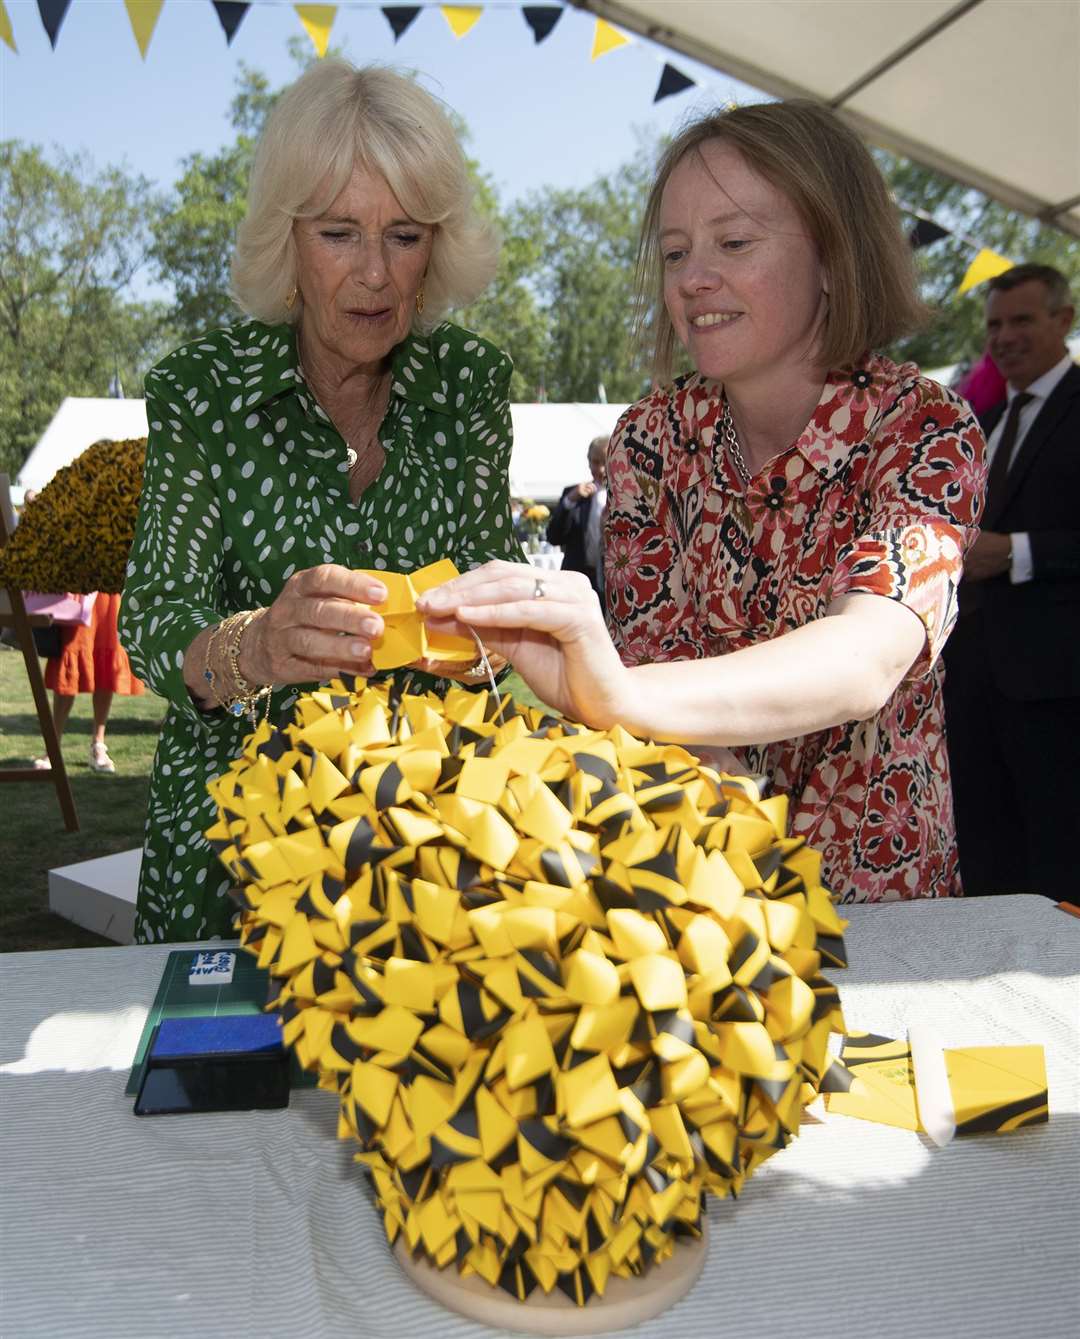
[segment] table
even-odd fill
[[[443,1312],[412,1289],[391,1259],[366,1185],[336,1135],[336,1099],[318,1091],[295,1092],[288,1111],[137,1119],[122,1091],[141,1024],[172,945],[0,956],[0,1191],[5,1227],[0,1259],[0,1330],[14,1337],[109,1336],[114,1339],[201,1334],[299,1339],[489,1339],[494,1332]],[[641,1339],[873,1335],[875,1339],[1072,1337],[1080,1314],[1076,1251],[1080,1233],[1080,923],[1044,898],[1019,897],[848,908],[851,968],[837,973],[849,1027],[899,1036],[910,1022],[933,1022],[949,1045],[1042,1043],[1047,1050],[1051,1121],[1013,1135],[964,1138],[939,1151],[919,1135],[827,1114],[755,1174],[738,1202],[712,1203],[710,1257],[698,1286],[668,1314],[632,1332]]]

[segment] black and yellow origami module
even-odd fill
[[[340,1099],[339,1135],[358,1140],[389,1234],[438,1266],[478,1275],[519,1298],[558,1287],[578,1304],[671,1254],[679,1237],[699,1235],[704,1193],[735,1194],[755,1168],[797,1133],[804,1104],[838,1077],[826,1049],[831,1030],[842,1028],[838,996],[820,969],[844,963],[843,925],[819,876],[820,857],[786,832],[786,801],[701,765],[681,747],[641,742],[620,728],[597,732],[483,692],[452,688],[445,698],[337,681],[302,698],[286,728],[259,725],[229,772],[210,785],[220,817],[208,835],[237,881],[242,941],[275,979],[285,1041]]]

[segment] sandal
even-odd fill
[[[92,771],[102,773],[115,773],[116,767],[108,752],[106,744],[94,741],[90,747],[89,766]]]

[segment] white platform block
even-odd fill
[[[48,877],[50,911],[120,944],[132,944],[136,901],[142,853],[141,847],[131,850],[50,870]]]

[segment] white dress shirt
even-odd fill
[[[1017,435],[1009,465],[1010,470],[1016,460],[1025,437],[1053,391],[1072,365],[1071,356],[1067,353],[1059,362],[1026,388],[1028,394],[1033,397],[1020,411]],[[1033,576],[1033,563],[1029,536],[1025,531],[1010,534],[1011,546],[1010,581],[1015,584],[1031,580]],[[1008,384],[1006,408],[989,437],[987,445],[987,467],[991,466],[1004,429],[1009,407],[1019,390]]]
[[[584,550],[586,560],[595,571],[601,559],[602,539],[602,520],[607,497],[606,485],[597,488],[590,500],[590,509],[586,524],[584,538]]]

